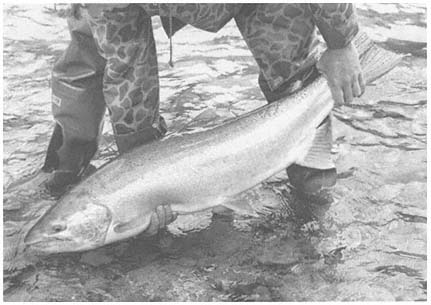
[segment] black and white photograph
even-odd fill
[[[249,3],[182,2],[176,3],[71,3],[2,1],[3,109],[3,302],[330,302],[427,301],[427,61],[427,2],[368,2],[340,3],[315,2]]]

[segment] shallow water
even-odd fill
[[[282,173],[242,196],[257,209],[272,206],[258,219],[227,214],[213,215],[210,211],[181,217],[165,232],[153,238],[139,237],[86,253],[62,254],[36,259],[22,254],[22,235],[55,200],[43,194],[37,186],[38,181],[24,179],[40,168],[52,127],[49,84],[51,66],[67,46],[68,36],[65,20],[61,17],[63,5],[53,11],[53,5],[4,5],[4,112],[3,116],[4,214],[4,300],[11,301],[199,301],[226,300],[326,301],[426,300],[426,260],[426,9],[414,4],[365,4],[357,7],[363,29],[383,47],[406,55],[399,66],[367,88],[367,92],[352,105],[334,111],[334,156],[340,176],[328,204],[319,204],[312,199],[298,198],[286,183],[286,176]],[[162,111],[172,132],[206,128],[265,104],[257,84],[257,68],[233,22],[216,34],[211,34],[188,27],[174,36],[174,69],[168,66],[169,53],[168,42],[158,20],[153,19],[160,63]],[[99,166],[117,155],[112,141],[112,132],[107,119],[101,149],[93,164]]]

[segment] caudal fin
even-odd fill
[[[356,48],[360,57],[361,64],[365,81],[368,84],[379,78],[390,71],[400,62],[403,56],[394,53],[390,51],[385,50],[377,45],[370,39],[366,33],[361,31],[356,36],[353,41]]]

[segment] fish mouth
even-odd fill
[[[54,236],[56,235],[48,236],[41,232],[41,231],[38,227],[38,226],[40,219],[27,233],[24,238],[24,244],[27,246],[32,246],[40,244],[56,242],[70,242],[73,240],[72,239],[66,236]]]
[[[35,253],[48,254],[60,252],[59,249],[73,248],[72,246],[77,244],[70,238],[48,237],[50,238],[45,238],[37,240],[27,241],[25,243],[25,247],[26,251],[30,251]],[[71,247],[66,247],[66,244],[70,244]]]
[[[48,237],[50,238],[39,239],[41,240],[29,241],[28,241],[24,243],[28,246],[33,246],[38,244],[54,242],[55,241],[65,242],[72,241],[74,241],[70,238],[61,237]]]

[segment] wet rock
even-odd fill
[[[301,226],[300,230],[305,233],[314,233],[320,230],[320,226],[318,222],[316,221],[311,221],[306,223]]]
[[[264,250],[263,248],[263,253],[257,256],[256,259],[259,264],[272,268],[273,268],[278,272],[288,272],[291,267],[301,262],[308,261],[312,261],[316,260],[320,258],[319,254],[314,251],[316,250],[303,241],[287,240],[280,243],[276,241],[268,243]]]
[[[216,279],[216,280],[211,278],[208,280],[208,284],[214,289],[221,292],[225,292],[228,291],[232,283],[231,281]]]
[[[26,287],[18,287],[18,288],[8,294],[4,299],[4,301],[9,302],[27,302],[31,301],[32,297],[32,296],[31,292],[26,289]]]
[[[263,286],[259,286],[255,289],[254,293],[256,296],[255,301],[262,302],[272,301],[271,293],[267,287]]]
[[[4,236],[11,236],[16,234],[20,232],[24,223],[18,223],[10,221],[7,221],[3,223],[3,232]]]
[[[358,282],[353,285],[357,285],[355,290],[349,289],[341,294],[336,300],[344,302],[372,301],[382,301],[389,302],[387,301],[393,302],[397,300],[390,292],[390,291],[382,287],[375,286],[370,283],[362,283]]]
[[[214,271],[217,267],[217,265],[215,264],[211,264],[209,265],[203,266],[199,268],[201,271],[209,273],[210,272]]]
[[[120,243],[114,246],[110,249],[109,248],[109,253],[113,255],[118,258],[123,256],[123,254],[125,254],[129,247],[129,244],[122,242],[124,243]]]
[[[96,267],[107,264],[111,263],[113,261],[113,257],[108,255],[104,249],[98,249],[100,250],[95,250],[84,253],[81,257],[80,262],[86,264]]]
[[[3,210],[6,211],[14,211],[19,210],[22,208],[23,204],[15,198],[11,197],[7,198],[4,198],[3,203]]]

